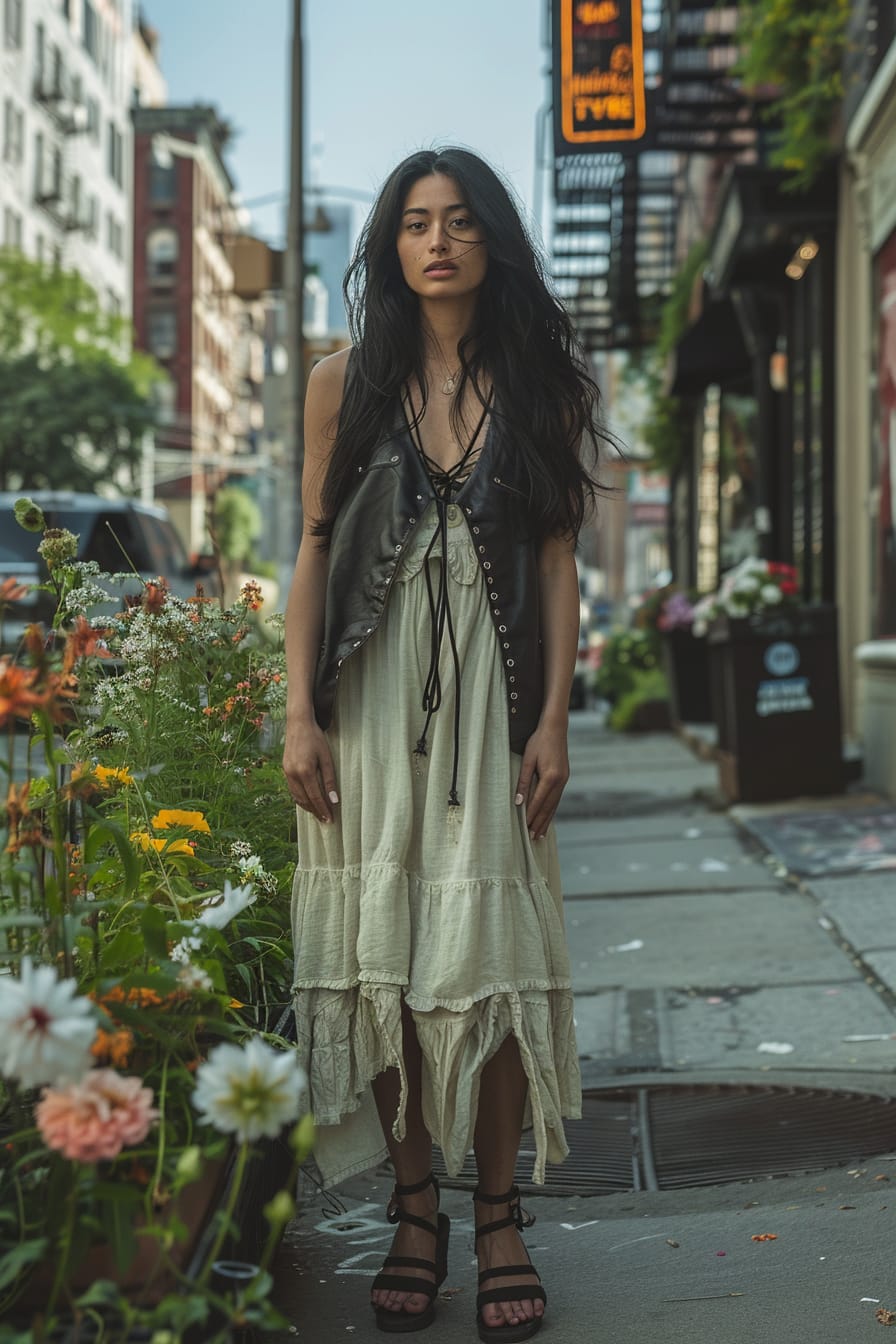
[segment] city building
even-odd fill
[[[78,271],[93,286],[109,311],[125,315],[131,312],[131,244],[130,221],[132,137],[129,113],[133,87],[132,0],[1,0],[0,81],[2,152],[0,159],[0,244],[22,251],[27,257]]]
[[[837,595],[841,621],[841,677],[846,725],[863,739],[866,781],[896,797],[896,11],[891,3],[861,0],[852,7],[840,177],[836,295],[838,318],[835,329],[837,376],[836,455]]]
[[[190,551],[207,550],[209,503],[218,487],[236,470],[250,468],[259,416],[252,408],[262,365],[261,339],[253,340],[253,317],[237,294],[231,252],[241,232],[241,216],[234,199],[234,184],[224,157],[229,130],[214,108],[207,106],[134,106],[134,319],[137,345],[154,356],[170,377],[159,389],[154,472],[156,496],[166,502]]]

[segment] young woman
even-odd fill
[[[289,694],[284,770],[299,811],[299,863],[294,888],[296,1014],[318,1128],[317,1161],[329,1185],[391,1156],[397,1183],[387,1212],[397,1234],[371,1297],[380,1329],[405,1332],[429,1326],[446,1268],[448,1225],[430,1168],[433,1140],[454,1175],[472,1146],[480,1177],[474,1200],[480,1279],[477,1322],[482,1340],[523,1341],[540,1328],[546,1297],[518,1235],[526,1223],[513,1177],[523,1125],[533,1128],[535,1182],[567,1153],[561,1119],[580,1115],[580,1087],[552,817],[568,777],[567,710],[580,624],[575,539],[597,484],[588,465],[597,441],[598,391],[577,351],[568,318],[550,291],[508,191],[491,168],[469,151],[451,148],[415,153],[389,175],[365,228],[346,279],[354,346],[317,364],[307,390],[303,487],[305,529],[286,611]]]

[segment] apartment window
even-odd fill
[[[149,233],[146,244],[147,264],[147,274],[151,283],[171,283],[175,275],[179,246],[178,236],[175,230],[170,228],[156,228]]]
[[[3,123],[3,158],[5,162],[15,165],[22,163],[24,151],[24,117],[23,112],[10,97],[4,100]]]
[[[124,137],[111,120],[107,123],[107,170],[110,177],[119,187],[123,186],[124,178]]]
[[[149,197],[151,205],[157,206],[170,205],[175,201],[177,183],[175,162],[162,167],[150,154],[149,163]]]
[[[87,211],[85,225],[85,231],[88,237],[92,239],[97,239],[99,232],[99,201],[97,195],[90,195],[87,201]]]
[[[82,208],[82,186],[80,177],[76,174],[73,174],[70,180],[70,212],[72,221],[76,225],[81,224]]]
[[[98,144],[100,139],[100,125],[101,121],[100,116],[99,104],[97,99],[89,96],[86,101],[87,117],[87,123],[86,127],[87,131],[94,143]]]
[[[35,83],[38,90],[42,90],[44,85],[46,61],[46,41],[45,28],[43,22],[38,22],[35,26]]]
[[[44,178],[44,140],[41,132],[36,132],[34,142],[34,190],[35,198],[39,199],[43,194]]]
[[[62,52],[59,46],[52,44],[51,49],[51,90],[53,98],[60,99],[66,97],[66,76]]]
[[[21,251],[22,247],[22,235],[23,221],[21,215],[8,207],[4,209],[3,226],[3,246]]]
[[[72,11],[71,0],[62,0],[62,11],[65,18],[69,21],[71,21],[72,15]]]
[[[60,148],[54,147],[52,152],[51,167],[51,178],[49,195],[55,199],[61,199],[62,195],[62,153]]]
[[[45,243],[44,236],[40,233],[36,233],[35,238],[35,257],[38,263],[43,264],[45,255]]]
[[[4,38],[5,46],[9,49],[20,49],[22,45],[22,22],[23,0],[4,0]]]
[[[83,46],[95,63],[98,62],[99,48],[99,25],[94,5],[91,0],[84,0],[83,9]]]
[[[176,312],[172,309],[151,309],[148,315],[147,341],[150,353],[159,359],[169,359],[175,355],[177,346]]]

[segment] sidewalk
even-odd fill
[[[572,779],[558,821],[584,1088],[596,1091],[671,1083],[773,1083],[896,1096],[893,1040],[847,1041],[848,1036],[887,1038],[896,1031],[896,889],[892,873],[798,882],[729,816],[708,809],[715,773],[671,735],[627,738],[605,733],[594,715],[579,713],[571,724]],[[627,1344],[655,1338],[692,1344],[759,1344],[786,1336],[792,1344],[844,1344],[878,1335],[877,1307],[896,1309],[892,1256],[895,1164],[883,1158],[847,1168],[701,1188],[647,1190],[581,1198],[566,1193],[525,1198],[538,1220],[527,1241],[549,1293],[549,1319],[539,1337],[571,1344]],[[384,1212],[392,1181],[382,1171],[353,1179],[338,1192],[348,1212],[341,1219],[323,1216],[323,1197],[308,1185],[278,1258],[276,1299],[293,1326],[276,1341],[379,1340],[366,1295],[392,1236]],[[442,1205],[453,1221],[449,1277],[430,1340],[476,1341],[472,1223],[468,1191],[444,1190]],[[753,1234],[776,1233],[774,1241],[752,1242]]]

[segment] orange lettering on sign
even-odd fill
[[[581,23],[588,26],[608,24],[618,19],[620,15],[619,5],[613,0],[588,0],[577,6],[576,16]]]

